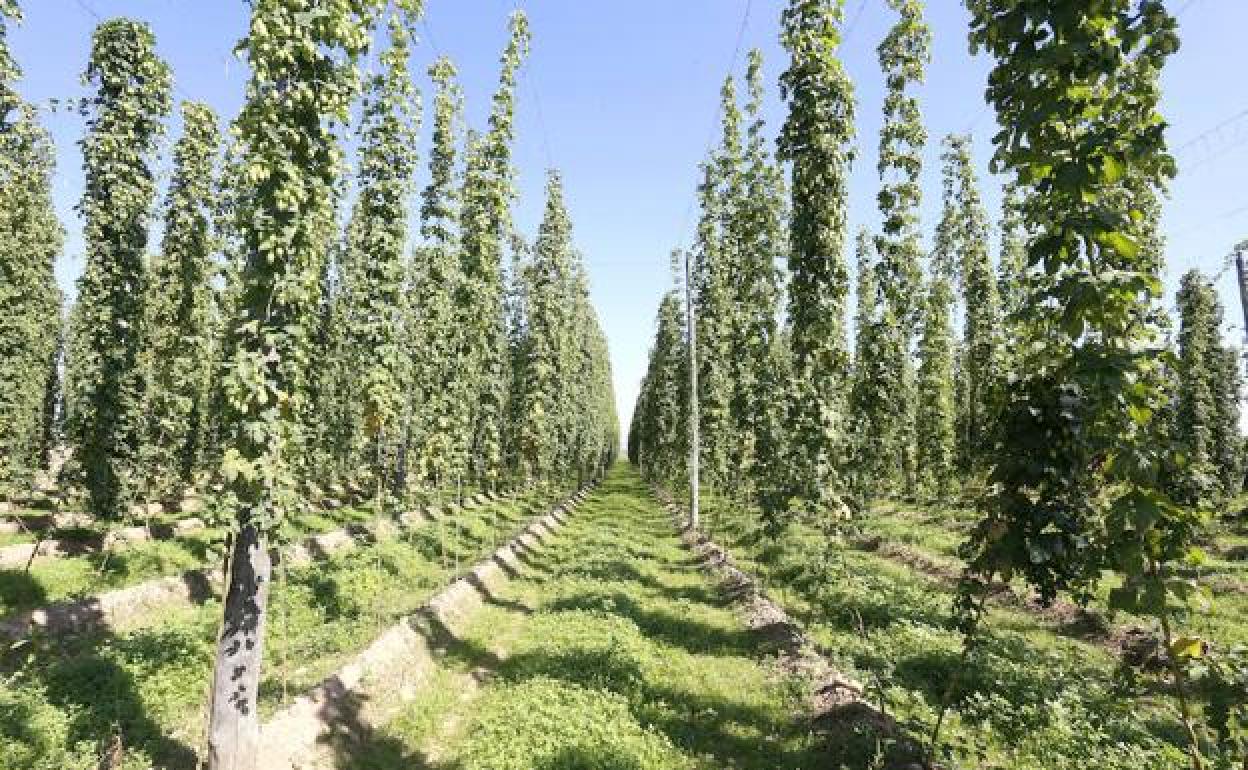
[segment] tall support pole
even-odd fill
[[[1236,247],[1235,258],[1238,280],[1238,285],[1244,319],[1244,330],[1245,338],[1248,339],[1248,264],[1246,264],[1246,252],[1248,252],[1248,240]]]
[[[1241,356],[1241,365],[1237,373],[1242,376],[1243,372],[1242,359],[1248,356],[1248,241],[1244,241],[1235,246],[1235,259],[1237,271],[1238,286],[1244,322],[1243,338],[1245,343],[1244,352]],[[1241,397],[1238,406],[1242,406],[1242,394],[1236,394]]]
[[[699,479],[700,431],[696,313],[694,305],[694,293],[689,251],[685,251],[684,256],[689,375],[690,393],[690,444],[689,467],[690,503],[688,525],[691,530],[697,530],[699,526]]]

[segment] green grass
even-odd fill
[[[30,526],[30,520],[42,520],[55,514],[49,511],[32,508],[20,508],[0,515],[0,522],[15,522],[20,525],[26,523],[26,527],[17,532],[0,534],[0,547],[17,544],[33,542],[39,538],[40,533]],[[62,530],[55,531],[51,536],[58,537],[62,536],[86,538],[100,535],[93,527],[85,529],[76,529],[66,532]]]
[[[36,538],[35,535],[24,532],[16,533],[0,533],[0,547],[19,544],[34,542]]]
[[[179,574],[222,563],[225,528],[211,527],[167,540],[146,541],[127,545],[110,553],[90,553],[35,561],[28,572],[20,569],[0,569],[0,618],[55,602],[78,599],[129,586],[154,578]],[[374,519],[374,513],[367,507],[354,506],[328,511],[310,511],[294,513],[284,522],[278,541],[284,543],[298,542],[308,535],[320,534],[352,525],[366,525]],[[57,532],[52,536],[60,538],[71,536],[82,541],[100,537],[109,528],[102,526],[91,529]],[[154,524],[169,524],[186,516],[169,513],[151,518]],[[22,534],[7,537],[16,542],[33,542],[33,537]],[[0,545],[11,544],[0,540]]]
[[[741,568],[764,577],[770,593],[800,620],[837,666],[870,687],[872,699],[920,735],[929,734],[950,679],[958,676],[958,696],[943,734],[943,754],[957,766],[1011,769],[1185,768],[1180,730],[1165,698],[1123,698],[1115,676],[1116,660],[1106,648],[1084,638],[1087,629],[1063,626],[1030,611],[1000,607],[989,611],[982,647],[965,664],[960,660],[961,636],[948,621],[954,596],[952,582],[922,574],[893,559],[825,543],[820,535],[796,524],[774,541],[759,530],[755,515],[712,500],[709,515],[715,523],[717,538],[732,551]],[[957,566],[955,550],[964,517],[952,512],[942,529],[939,511],[898,512],[884,509],[864,522],[866,532],[888,542],[901,542],[938,562]]]
[[[807,682],[773,664],[774,642],[750,631],[675,536],[674,526],[631,469],[619,466],[552,541],[524,558],[526,570],[487,600],[466,626],[439,637],[440,661],[417,698],[383,729],[336,748],[338,767],[441,770],[806,770],[874,768],[872,740],[811,728]],[[795,525],[776,539],[762,533],[755,514],[710,498],[705,512],[717,538],[802,625],[837,668],[868,686],[868,696],[913,736],[927,736],[950,680],[959,684],[941,749],[949,767],[1010,770],[1103,770],[1186,767],[1182,736],[1167,695],[1123,693],[1111,647],[1093,632],[1026,609],[998,605],[989,613],[982,647],[963,663],[960,636],[949,621],[954,585],[880,553],[827,544],[818,533]],[[213,602],[160,615],[158,625],[58,642],[46,639],[8,651],[0,671],[0,768],[92,767],[96,747],[118,729],[127,744],[127,768],[193,768],[202,750],[204,710],[220,607]],[[260,705],[265,717],[324,678],[544,508],[535,494],[456,513],[454,526],[435,524],[276,576]],[[887,504],[865,519],[863,536],[905,546],[948,569],[958,568],[956,549],[973,517],[969,511]],[[1248,601],[1231,592],[1195,623],[1243,639]],[[1229,553],[1248,539],[1229,529],[1216,535],[1216,553]],[[1222,556],[1206,567],[1214,575],[1238,575],[1234,559]],[[344,522],[367,509],[341,509]],[[194,555],[164,554],[169,564]],[[73,585],[72,572],[52,584]],[[117,569],[158,569],[138,563]]]
[[[1204,548],[1210,556],[1198,569],[1196,574],[1209,588],[1213,602],[1196,607],[1187,629],[1225,647],[1248,644],[1248,561],[1236,557],[1236,547],[1248,546],[1248,537],[1228,527],[1210,527]],[[957,571],[963,563],[956,553],[975,517],[972,511],[933,505],[890,503],[878,504],[864,519],[865,534],[887,543],[903,544],[937,563]],[[1106,576],[1091,606],[1108,615],[1108,592],[1119,583],[1113,576]],[[1152,621],[1118,612],[1111,620],[1119,625],[1149,627]],[[1024,586],[1016,580],[1015,587],[1022,593],[1026,593]],[[1230,557],[1218,558],[1219,553]]]
[[[21,747],[40,745],[48,767],[90,767],[78,759],[110,735],[116,724],[127,746],[126,768],[194,768],[201,749],[207,691],[221,609],[213,600],[202,606],[161,613],[160,622],[122,633],[79,637],[62,641],[47,639],[8,652],[4,662],[5,689],[0,701],[0,768],[25,768],[29,765]],[[457,525],[432,526],[275,576],[260,709],[265,716],[313,686],[371,642],[382,630],[419,607],[457,572],[483,556],[545,506],[528,497],[460,513]]]
[[[435,684],[372,741],[342,757],[341,765],[359,768],[421,767],[442,770],[680,770],[684,768],[816,769],[840,767],[809,732],[803,684],[768,664],[769,644],[748,630],[676,538],[671,520],[649,497],[634,471],[621,465],[577,512],[555,542],[526,558],[528,569],[488,600],[480,614],[451,644]]]
[[[139,542],[108,553],[98,552],[75,556],[39,559],[34,562],[28,572],[18,569],[0,570],[0,617],[59,601],[80,598],[131,585],[156,577],[177,574],[220,562],[223,530],[202,530],[173,540],[158,540]]]
[[[320,534],[355,524],[365,524],[372,520],[375,515],[371,507],[366,504],[356,506],[346,506],[335,509],[300,511],[289,516],[283,523],[283,534],[286,539],[294,540],[307,535]]]

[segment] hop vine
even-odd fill
[[[219,248],[212,221],[218,207],[216,168],[222,142],[215,113],[203,103],[182,104],[183,134],[173,149],[174,167],[165,210],[165,223],[160,255],[152,267],[147,302],[147,354],[150,366],[145,453],[150,494],[168,496],[178,485],[190,485],[196,472],[202,469],[204,439],[207,428],[210,364],[215,352],[212,285],[216,272],[215,258]]]
[[[778,485],[789,489],[786,497],[836,518],[843,514],[843,490],[838,467],[845,442],[844,412],[848,382],[848,345],[844,323],[849,280],[843,252],[846,233],[848,175],[853,156],[855,106],[852,84],[835,52],[841,38],[843,3],[839,0],[793,0],[782,14],[782,40],[793,60],[781,79],[781,91],[788,103],[788,114],[779,138],[779,157],[791,164],[789,323],[795,375],[789,386],[791,441],[787,478]]]
[[[170,110],[171,75],[167,64],[155,54],[155,39],[148,25],[120,18],[101,24],[95,31],[84,81],[95,88],[86,136],[80,144],[84,159],[85,193],[77,208],[84,220],[86,266],[78,284],[78,311],[74,316],[71,383],[69,431],[88,492],[91,512],[102,517],[120,517],[137,498],[141,476],[138,463],[144,438],[145,375],[143,361],[148,229],[157,186],[152,166],[157,143],[164,133],[163,120]]]

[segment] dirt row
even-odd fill
[[[799,624],[777,603],[767,596],[760,581],[737,567],[727,549],[709,539],[704,533],[688,528],[685,514],[660,489],[653,492],[672,517],[674,525],[681,530],[683,543],[701,560],[704,569],[716,577],[726,597],[732,601],[750,629],[756,631],[777,650],[777,663],[783,669],[811,683],[808,697],[813,729],[838,743],[857,733],[877,736],[885,752],[885,767],[903,770],[921,770],[925,756],[921,741],[867,699],[865,686],[838,670]]]
[[[138,543],[154,540],[169,540],[203,531],[208,527],[200,518],[189,517],[170,524],[153,524],[113,528],[102,534],[86,538],[77,537],[41,539],[31,543],[20,543],[0,548],[0,569],[19,569],[46,559],[71,557],[116,550]],[[56,529],[68,529],[72,527],[56,527]]]
[[[365,740],[371,731],[383,725],[424,690],[437,663],[437,652],[447,635],[467,624],[471,615],[504,584],[523,569],[523,558],[547,541],[566,524],[571,513],[590,491],[586,487],[528,524],[521,532],[450,584],[415,613],[389,628],[355,659],[274,716],[263,726],[259,767],[298,770],[332,767],[339,743]]]
[[[0,638],[21,639],[35,633],[63,636],[98,630],[112,630],[126,625],[154,611],[202,603],[217,595],[223,582],[221,568],[206,568],[177,575],[156,578],[134,585],[80,599],[61,602],[19,613],[0,620]],[[308,537],[283,549],[279,558],[289,566],[301,566],[353,547],[363,540],[385,537],[395,528],[412,529],[438,520],[459,510],[461,506],[452,504],[441,507],[432,506],[398,515],[394,522],[379,518],[372,527],[355,525]],[[471,509],[488,502],[506,499],[509,495],[479,494],[465,501],[462,509]]]
[[[1021,610],[1033,615],[1052,625],[1058,633],[1095,645],[1116,656],[1138,654],[1140,646],[1149,644],[1155,634],[1137,625],[1113,623],[1103,612],[1063,599],[1058,599],[1047,605],[998,580],[992,584],[988,600],[992,606]],[[936,560],[927,554],[902,544],[888,543],[877,537],[851,540],[851,546],[860,551],[877,555],[886,560],[903,566],[950,587],[956,586],[963,572],[955,566]]]
[[[119,526],[105,522],[106,529],[97,518],[82,512],[53,512],[33,515],[17,513],[14,503],[0,501],[0,535],[25,535],[35,538],[36,542],[0,547],[0,568],[23,568],[42,559],[90,554],[150,540],[166,540],[204,530],[207,526],[198,515],[204,508],[203,499],[196,494],[190,494],[176,505],[168,506],[159,503],[137,504],[132,507],[128,520],[143,522],[139,525]],[[348,504],[357,504],[368,499],[368,494],[358,490],[340,490]],[[327,511],[343,507],[344,503],[336,497],[322,498],[319,505]],[[464,500],[465,504],[474,504],[494,497],[494,493],[480,493]],[[182,518],[171,521],[159,519],[163,514],[179,514]]]

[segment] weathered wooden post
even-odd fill
[[[697,347],[696,313],[694,306],[694,295],[689,251],[685,251],[684,256],[685,287],[686,298],[690,395],[690,448],[689,467],[690,501],[688,526],[692,530],[697,530],[699,523],[699,458],[700,452]]]
[[[1244,322],[1244,336],[1248,341],[1248,265],[1246,265],[1246,252],[1248,252],[1248,241],[1243,241],[1235,248],[1235,259],[1238,281],[1238,286]]]

